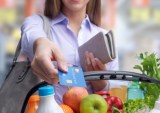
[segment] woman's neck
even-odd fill
[[[69,20],[69,23],[74,23],[81,24],[86,15],[85,13],[81,13],[77,12],[78,13],[65,13],[65,16],[67,16]]]
[[[69,23],[68,24],[69,26],[76,36],[78,36],[78,33],[80,29],[82,21],[83,21],[86,15],[86,11],[85,10],[83,11],[76,12],[78,11],[74,12],[68,11],[67,10],[63,10],[64,15],[69,19]]]

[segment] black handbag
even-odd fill
[[[41,80],[32,73],[31,66],[29,60],[27,61],[18,62],[17,59],[20,53],[21,47],[21,38],[17,47],[13,61],[13,62],[7,75],[3,85],[2,86],[0,90],[0,113],[20,113],[24,100],[25,102],[25,97],[26,97],[28,92],[30,91],[32,87],[39,83]],[[49,19],[42,15],[39,15],[43,20],[44,29],[49,39],[51,35],[50,34]]]

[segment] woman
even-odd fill
[[[107,33],[104,29],[100,28],[100,9],[101,3],[100,5],[101,0],[46,0],[45,7],[44,15],[48,17],[51,21],[50,22],[51,27],[52,41],[50,41],[45,37],[47,37],[43,29],[43,21],[38,15],[34,15],[26,19],[23,24],[22,29],[23,34],[22,37],[22,53],[28,56],[32,63],[32,68],[35,74],[44,80],[52,84],[54,84],[56,92],[55,98],[58,103],[62,103],[62,96],[68,89],[68,87],[57,84],[59,82],[58,78],[57,69],[53,65],[51,61],[57,61],[58,67],[61,71],[67,72],[67,65],[70,64],[81,66],[80,65],[77,48],[88,40],[96,34],[101,31]],[[86,52],[85,57],[86,55],[86,66],[88,71],[95,70],[106,70],[106,67],[110,70],[116,70],[118,67],[117,58],[115,61],[111,62],[106,65],[102,63],[99,59],[95,58],[92,53]],[[103,80],[104,81],[92,81],[88,83],[88,90],[91,94],[95,91],[104,90],[108,90],[109,84],[107,81]]]

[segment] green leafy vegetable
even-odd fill
[[[154,106],[155,102],[158,98],[160,93],[160,86],[159,84],[147,83],[140,83],[140,86],[143,91],[144,91],[145,97],[144,99],[129,100],[125,103],[124,104],[124,112],[127,113],[135,113],[138,111],[136,110],[145,109],[147,107],[149,107],[151,110]],[[156,54],[152,53],[153,54],[149,54],[146,52],[144,53],[142,53],[138,56],[141,61],[140,65],[136,65],[135,64],[134,69],[137,69],[144,74],[150,77],[155,79],[160,80],[160,58],[157,58]]]
[[[157,58],[156,54],[155,53],[149,54],[147,53],[149,52],[144,52],[146,53],[141,53],[139,56],[139,57],[141,61],[140,65],[138,65],[134,66],[134,69],[138,69],[139,70],[144,74],[148,75],[148,76],[153,78],[156,79],[160,80],[160,58]],[[147,83],[141,83],[140,85],[141,89],[145,92],[146,99],[148,95],[149,96],[153,96],[154,98],[151,102],[152,106],[149,107],[151,108],[153,107],[155,102],[158,98],[160,93],[160,86],[159,84]]]
[[[144,91],[145,95],[153,95],[153,96],[158,98],[160,93],[160,85],[159,84],[149,83],[141,83],[140,86],[143,91]]]
[[[128,100],[128,101],[124,103],[124,113],[136,113],[138,111],[142,110],[146,110],[147,111],[149,109],[153,109],[155,101],[156,101],[155,97],[152,95],[148,95],[147,97],[146,95],[144,99],[142,99]]]
[[[149,98],[141,99],[129,100],[125,103],[124,104],[124,113],[135,113],[139,110],[144,109],[149,109],[148,106],[150,106],[150,102],[149,101],[153,98],[151,97],[147,97]]]
[[[156,54],[155,53],[149,54],[147,53],[149,52],[144,52],[146,53],[141,53],[139,56],[140,60],[143,61],[139,64],[141,65],[136,65],[135,64],[134,69],[138,69],[139,70],[144,74],[149,76],[150,77],[158,80],[159,79],[160,81],[160,58],[157,58]]]

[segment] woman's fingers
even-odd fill
[[[85,52],[86,65],[86,70],[89,71],[93,70],[92,65],[90,60],[88,51]]]
[[[88,65],[92,65],[91,64],[89,57],[89,54],[87,50],[85,53],[86,64]]]
[[[44,73],[43,75],[41,71],[34,71],[32,72],[43,80],[49,83],[50,84],[57,84],[59,82],[59,78],[51,78],[47,77]]]
[[[94,57],[93,53],[89,52],[86,51],[85,54],[86,64],[86,68],[88,71],[101,70],[105,70],[105,66],[99,59]]]
[[[95,61],[97,65],[100,70],[105,70],[105,65],[97,58],[95,58]]]
[[[53,78],[52,80],[52,84],[58,84],[59,82],[59,78]]]
[[[44,74],[42,70],[41,72],[41,69],[37,67],[33,66],[32,69],[34,74],[42,79],[47,82],[51,84],[52,81],[51,81],[49,77],[47,77],[45,73]]]
[[[69,71],[68,70],[68,65],[66,60],[61,50],[58,48],[54,46],[54,49],[52,49],[52,57],[53,55],[56,61],[57,61],[58,67],[59,69],[65,72]]]
[[[32,63],[32,68],[35,74],[40,74],[37,76],[39,76],[43,79],[51,82],[51,78],[53,79],[52,81],[56,83],[58,80],[58,71],[53,64],[52,61],[53,60],[57,61],[58,67],[61,70],[65,72],[69,71],[68,70],[68,69],[65,57],[64,56],[60,49],[53,43],[48,40],[49,39],[43,38],[39,38],[35,41],[34,46],[34,53],[35,53]],[[47,76],[47,80],[46,78]]]
[[[55,78],[55,75],[58,75],[58,71],[54,66],[54,65],[50,59],[46,57],[42,57],[44,58],[41,58],[41,61],[37,61],[37,63],[40,67],[43,72],[48,76],[51,78]]]
[[[54,75],[52,78],[51,76],[46,74],[44,70],[43,72],[43,70],[39,65],[37,62],[32,62],[32,67],[33,73],[37,75],[37,76],[51,84],[59,83],[57,82],[58,81],[54,79],[58,79],[58,75]]]
[[[93,53],[89,53],[89,58],[91,62],[93,70],[99,70],[99,69],[96,63]]]

